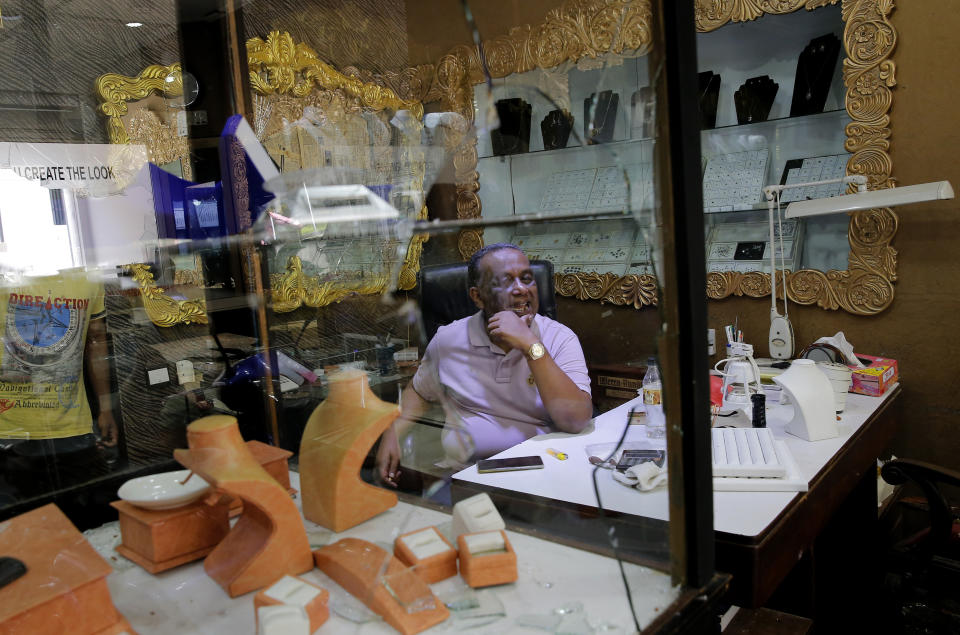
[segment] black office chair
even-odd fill
[[[433,336],[439,327],[475,313],[478,309],[469,296],[467,284],[467,272],[468,264],[463,263],[424,266],[419,273],[419,305],[421,309],[424,328],[428,342]],[[532,260],[531,265],[538,287],[539,307],[538,313],[557,320],[557,307],[554,292],[553,264],[544,260]]]
[[[883,575],[883,594],[879,600],[885,611],[887,632],[919,633],[934,632],[960,632],[960,600],[956,594],[960,584],[960,503],[956,499],[956,491],[960,484],[960,472],[920,461],[898,459],[887,462],[881,469],[881,476],[889,483],[900,486],[914,485],[920,492],[902,486],[885,505],[880,518],[881,535],[886,539],[880,562]]]

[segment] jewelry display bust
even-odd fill
[[[798,60],[790,116],[800,116],[822,112],[829,92],[841,45],[840,39],[831,33],[814,39],[803,49]]]
[[[711,71],[699,72],[699,107],[701,118],[701,129],[710,129],[716,126],[717,109],[718,105],[721,77],[719,74],[715,74]]]
[[[567,111],[558,109],[549,112],[545,118],[541,121],[541,128],[544,150],[549,150],[566,147],[573,124],[573,116]]]
[[[216,491],[242,499],[243,512],[229,533],[205,559],[203,568],[232,598],[263,587],[285,574],[296,575],[311,569],[313,561],[310,547],[299,511],[285,488],[266,472],[244,443],[234,416],[214,415],[199,419],[187,427],[188,450],[180,449],[174,450],[174,458],[206,480]]]
[[[584,99],[584,137],[589,145],[611,142],[614,136],[618,107],[619,95],[611,90],[606,90],[599,93],[593,93],[588,97]]]
[[[747,124],[767,120],[779,87],[769,76],[765,75],[748,79],[734,94],[734,100],[739,124]]]
[[[371,391],[365,372],[354,369],[330,375],[329,395],[312,413],[305,427],[300,444],[299,463],[303,514],[309,520],[336,532],[340,532],[359,524],[396,505],[398,499],[395,493],[366,483],[360,479],[360,470],[368,451],[399,414],[397,405],[382,401]]]
[[[501,156],[528,152],[532,111],[532,106],[521,98],[500,99],[495,104],[500,122],[499,128],[491,131],[491,139],[494,155]]]

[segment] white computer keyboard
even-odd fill
[[[713,453],[713,477],[743,477],[784,478],[787,474],[787,466],[780,460],[774,446],[774,440],[769,428],[712,428]]]

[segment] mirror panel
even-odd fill
[[[889,146],[889,113],[895,81],[892,54],[897,36],[888,18],[893,4],[882,0],[866,0],[840,8],[828,0],[717,3],[697,0],[697,27],[702,33],[736,42],[744,23],[768,15],[779,22],[800,19],[812,30],[842,34],[842,51],[824,113],[786,121],[757,123],[735,131],[713,130],[702,143],[705,159],[739,149],[768,148],[767,171],[760,181],[779,181],[789,160],[800,160],[799,169],[810,168],[801,160],[823,156],[845,164],[845,173],[866,175],[873,190],[892,186]],[[802,237],[789,247],[796,254],[786,285],[792,301],[864,315],[876,314],[891,304],[896,273],[896,251],[889,245],[896,232],[897,216],[888,208],[859,212],[847,218],[827,218],[783,229]],[[484,43],[496,99],[511,89],[533,93],[533,68],[545,75],[566,74],[574,117],[578,116],[571,65],[586,60],[597,62],[612,78],[623,70],[613,59],[643,56],[649,24],[648,3],[625,0],[615,3],[634,36],[613,42],[603,40],[605,22],[598,18],[611,10],[610,3],[597,1],[567,3],[548,14],[543,24],[513,28],[510,34]],[[478,122],[478,145],[461,151],[458,157],[457,215],[461,218],[494,217],[516,208],[517,201],[536,201],[536,186],[526,193],[505,186],[523,161],[518,155],[487,159],[493,143],[484,139],[482,122]],[[476,52],[461,45],[430,68],[414,68],[426,102],[436,97],[442,110],[452,110],[475,117],[484,104],[476,97],[475,86],[485,81]],[[622,274],[601,271],[557,273],[559,294],[639,307],[657,302],[655,297],[637,303],[635,274]],[[749,265],[734,263],[735,270],[718,264],[708,274],[707,297],[718,299],[732,295],[766,296],[770,293],[769,268],[759,258]],[[791,94],[800,49],[773,57],[773,67],[786,73],[779,90]],[[744,212],[733,212],[729,219],[710,218],[711,230],[732,222],[752,225],[767,221],[763,204]],[[458,247],[465,258],[490,239],[473,228],[461,232]],[[757,70],[756,62],[741,62],[727,81],[730,93]],[[539,121],[532,115],[530,152],[543,148],[536,132]],[[720,124],[734,112],[729,94],[718,114]],[[625,122],[614,140],[626,139],[628,129]],[[627,113],[625,91],[619,94],[623,116]],[[782,99],[770,116],[784,115]],[[808,43],[810,34],[796,35]],[[633,90],[642,86],[639,76]],[[768,35],[754,36],[758,42]]]

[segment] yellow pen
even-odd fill
[[[561,461],[565,460],[569,457],[566,453],[557,451],[556,449],[549,448],[545,451],[550,455]]]

